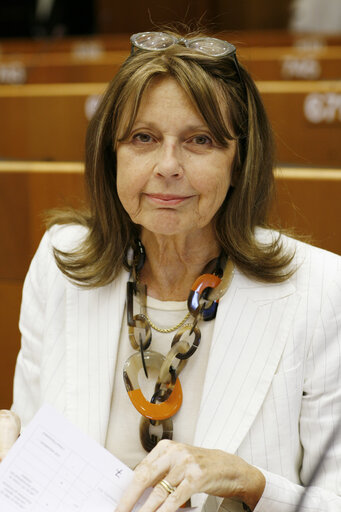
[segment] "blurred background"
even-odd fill
[[[259,29],[274,28],[287,28],[291,1],[287,0],[278,0],[274,2],[263,0],[252,1],[242,0],[235,2],[220,0],[199,0],[188,2],[181,0],[157,0],[120,2],[116,0],[2,0],[0,10],[0,24],[2,37],[35,37],[45,35],[65,35],[119,32],[131,32],[151,29],[157,24],[173,21],[182,21],[189,22],[203,18],[203,22],[209,22],[213,30],[253,28]]]
[[[152,29],[155,25],[176,21],[189,23],[201,19],[204,25],[209,25],[212,30],[275,29],[312,30],[333,32],[341,30],[340,0],[277,0],[273,2],[269,0],[240,0],[233,2],[226,0],[194,0],[190,1],[176,0],[159,0],[120,2],[116,0],[2,0],[0,7],[0,29],[1,37],[32,37],[72,35],[120,32],[131,32]]]
[[[270,220],[274,226],[280,226],[320,247],[341,254],[340,202],[341,198],[341,0],[147,0],[125,2],[117,0],[0,0],[0,327],[0,408],[10,407],[12,398],[12,380],[16,356],[20,345],[18,325],[22,286],[29,264],[44,231],[43,215],[47,209],[66,205],[80,206],[85,198],[83,183],[84,142],[87,125],[107,85],[129,53],[129,36],[137,31],[158,30],[160,26],[185,23],[194,30],[200,23],[212,34],[236,44],[238,58],[255,79],[273,127],[277,146],[276,189],[277,199],[273,206]]]

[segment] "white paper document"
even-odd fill
[[[122,493],[132,477],[132,471],[120,461],[96,442],[80,431],[49,405],[44,405],[38,412],[0,465],[0,512],[113,512]]]

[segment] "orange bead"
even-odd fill
[[[139,413],[148,419],[157,420],[164,420],[173,416],[179,409],[182,403],[182,388],[179,380],[177,378],[173,391],[167,400],[161,403],[155,404],[148,402],[142,393],[141,389],[135,389],[127,392],[132,403]]]
[[[200,295],[207,287],[213,288],[217,287],[221,281],[221,279],[217,276],[213,274],[204,274],[200,276],[199,276],[193,284],[191,289],[195,292],[199,293]]]

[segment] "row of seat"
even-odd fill
[[[17,158],[39,160],[81,160],[84,156],[84,138],[87,125],[108,82],[115,74],[123,60],[128,55],[129,37],[126,33],[92,38],[70,38],[49,40],[0,42],[0,81],[21,81],[24,85],[0,85],[0,120],[6,131],[0,142],[0,158]],[[270,32],[274,46],[268,46],[269,33],[261,33],[256,37],[255,33],[241,32],[220,35],[234,41],[238,47],[238,56],[256,79],[277,138],[278,160],[282,163],[296,165],[341,166],[341,157],[338,146],[341,122],[341,83],[338,79],[341,75],[341,38],[331,37],[323,39],[317,36],[298,39],[288,32]],[[251,36],[256,43],[252,46],[250,42]]]
[[[94,46],[93,51],[85,52],[68,52],[5,54],[0,57],[0,84],[13,83],[21,84],[28,83],[52,83],[109,82],[128,55],[130,51],[118,49],[107,51],[100,50],[96,51]],[[238,58],[257,80],[333,80],[341,77],[341,46],[305,49],[292,47],[245,47],[241,46],[238,50]]]
[[[115,50],[128,50],[130,47],[129,34],[123,33],[116,33],[114,34],[106,34],[85,36],[37,38],[35,39],[12,39],[0,40],[0,55],[28,53],[50,53],[71,52],[78,55],[97,55],[103,52]],[[228,31],[222,31],[210,35],[229,41],[239,47],[289,47],[305,49],[310,49],[341,45],[341,34],[313,33],[297,33],[285,30],[230,30]]]

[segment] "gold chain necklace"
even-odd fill
[[[191,314],[189,310],[186,314],[186,315],[179,323],[172,327],[168,328],[161,328],[156,325],[150,318],[145,309],[145,311],[143,315],[145,317],[149,324],[151,328],[160,333],[170,333],[178,329],[187,321]],[[140,282],[139,278],[139,274],[137,271],[136,276],[136,281],[138,285]]]
[[[191,314],[190,312],[187,312],[186,316],[177,324],[175,326],[168,328],[161,328],[159,327],[155,324],[153,322],[148,315],[146,311],[143,316],[144,316],[148,322],[151,328],[160,333],[170,333],[180,328],[188,319]]]

